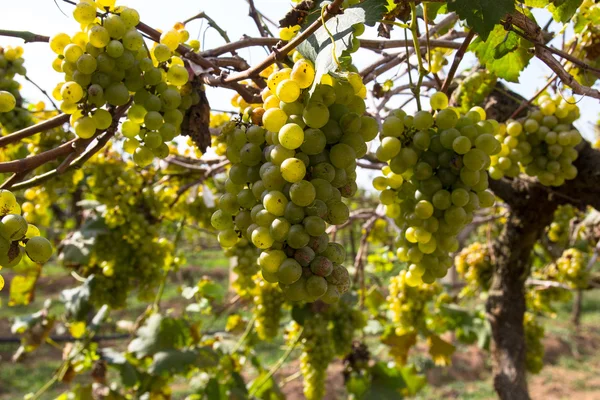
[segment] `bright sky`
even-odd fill
[[[181,0],[128,0],[116,2],[139,10],[142,21],[155,28],[165,30],[177,22],[195,15],[200,11],[204,11],[226,30],[231,40],[236,40],[245,34],[249,36],[259,36],[256,26],[248,16],[248,6],[246,0],[203,0],[199,1]],[[79,27],[71,16],[73,6],[59,0],[5,1],[0,16],[0,28],[10,30],[26,30],[45,35],[51,36],[59,32],[74,33]],[[50,66],[54,56],[46,43],[31,43],[24,46],[26,63],[29,77],[45,89],[50,92],[61,79],[61,74],[56,73]],[[550,75],[550,70],[540,62],[533,59],[528,68],[522,73],[519,85],[511,84],[508,86],[528,98],[545,84]],[[593,127],[600,116],[600,104],[596,99],[584,98],[578,102],[583,117],[575,124],[585,137],[589,139],[593,137]],[[187,26],[191,36],[200,39],[204,49],[212,48],[225,43],[215,30],[206,28],[206,22],[194,21]],[[285,0],[255,0],[256,8],[276,22],[290,9],[292,3]],[[208,98],[213,108],[231,110],[230,102],[233,92],[227,90],[208,88]],[[368,50],[361,50],[353,56],[355,64],[360,68],[372,63],[379,56]],[[251,65],[259,62],[266,54],[265,49],[255,48],[238,51]],[[23,91],[24,97],[31,101],[42,99],[41,93],[25,81]],[[22,44],[21,40],[12,38],[0,37],[0,45],[13,45]],[[540,10],[536,14],[539,24],[544,24],[550,15]],[[470,55],[463,60],[463,67],[473,66],[476,59]],[[379,79],[381,83],[398,72],[397,67]],[[363,37],[376,39],[376,30],[368,29]],[[397,106],[408,97],[398,96],[389,104]],[[397,28],[393,33],[393,38],[403,39],[403,34]],[[373,173],[368,171],[360,180],[365,183]],[[414,103],[404,109],[409,112],[414,111]],[[68,16],[63,15],[55,3],[55,1]],[[553,45],[560,47],[558,40]],[[404,80],[397,83],[404,84]]]

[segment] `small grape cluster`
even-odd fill
[[[525,345],[526,349],[526,368],[530,373],[537,374],[542,370],[544,362],[543,359],[545,351],[542,341],[545,332],[544,328],[537,319],[534,314],[530,312],[526,312],[524,316]]]
[[[570,221],[578,215],[577,209],[571,205],[567,204],[568,205],[559,205],[554,214],[554,218],[548,229],[547,233],[548,239],[552,242],[560,244],[564,246],[569,242],[570,226]]]
[[[366,143],[377,135],[377,123],[373,118],[361,116],[365,110],[364,100],[358,95],[364,88],[359,74],[348,74],[348,79],[334,79],[326,74],[309,99],[309,90],[315,77],[314,67],[306,59],[298,59],[293,67],[272,72],[267,81],[267,88],[262,92],[263,106],[253,112],[262,115],[262,126],[239,122],[227,124],[223,130],[227,158],[232,162],[225,185],[226,193],[219,199],[218,208],[211,220],[213,227],[219,230],[219,243],[226,248],[234,245],[244,236],[262,251],[258,260],[264,279],[269,282],[278,282],[289,301],[314,301],[319,299],[333,304],[351,286],[348,272],[342,265],[346,257],[344,246],[330,242],[326,232],[327,224],[336,225],[345,223],[349,218],[349,209],[341,199],[351,197],[356,193],[356,159],[366,154]]]
[[[574,288],[582,289],[586,287],[588,283],[589,275],[587,268],[587,258],[585,253],[575,248],[569,248],[563,252],[561,256],[557,259],[556,264],[558,271],[558,277],[559,281],[567,283]]]
[[[300,370],[304,379],[304,394],[307,400],[321,400],[325,394],[325,386],[327,378],[327,369],[334,357],[334,345],[328,319],[324,314],[317,312],[304,319],[302,334],[300,338],[300,347],[302,352],[300,356]],[[301,327],[294,321],[287,335],[288,342],[296,341]]]
[[[460,251],[456,256],[454,261],[456,270],[461,277],[466,281],[467,285],[461,292],[461,296],[466,296],[473,295],[481,290],[488,291],[493,270],[487,246],[479,242],[475,242]]]
[[[381,144],[376,153],[377,158],[388,163],[382,170],[384,176],[375,177],[373,186],[380,191],[380,202],[386,206],[386,215],[395,220],[401,231],[396,241],[398,259],[411,264],[405,278],[410,284],[417,285],[421,282],[432,283],[435,279],[445,276],[452,263],[450,254],[458,249],[457,233],[473,219],[473,212],[482,207],[490,207],[495,203],[495,196],[488,189],[488,175],[486,170],[491,161],[489,157],[500,152],[500,144],[493,134],[498,124],[493,120],[487,120],[484,109],[476,107],[462,117],[457,110],[448,108],[448,97],[439,91],[431,96],[431,106],[438,111],[435,116],[426,111],[419,111],[413,116],[408,116],[403,110],[395,110],[384,120],[381,136]]]
[[[583,140],[580,133],[570,125],[579,117],[579,109],[575,103],[574,98],[564,99],[559,96],[551,97],[544,95],[538,99],[539,109],[531,111],[524,120],[509,120],[505,127],[503,123],[495,136],[502,144],[502,150],[493,157],[489,173],[493,179],[500,179],[504,176],[516,177],[523,169],[528,176],[536,177],[544,186],[560,186],[567,180],[574,179],[577,175],[577,168],[572,164],[578,157],[578,151],[574,148]]]
[[[452,95],[453,102],[458,105],[461,112],[466,113],[473,107],[481,105],[486,98],[496,86],[497,78],[495,75],[485,70],[478,70],[466,76],[460,83]]]
[[[392,320],[396,326],[395,331],[396,335],[401,335],[419,330],[425,326],[427,314],[426,309],[428,303],[437,295],[441,292],[441,287],[437,283],[433,284],[418,283],[414,285],[412,278],[408,270],[403,270],[396,276],[391,278],[389,285],[389,293],[387,300],[392,316]]]
[[[124,150],[132,154],[135,163],[142,167],[148,166],[155,157],[164,158],[170,153],[167,143],[179,134],[185,111],[201,99],[188,83],[189,73],[181,58],[174,55],[180,44],[189,38],[187,31],[172,29],[161,34],[160,44],[154,46],[150,52],[145,45],[143,37],[135,28],[140,21],[139,13],[132,8],[115,7],[115,0],[98,0],[78,2],[73,12],[74,19],[81,24],[82,30],[71,37],[65,33],[59,33],[50,39],[50,47],[57,55],[52,67],[58,72],[64,73],[65,81],[57,86],[53,93],[56,99],[61,101],[60,109],[71,116],[71,122],[79,138],[92,138],[98,130],[105,130],[111,126],[113,118],[110,111],[102,107],[124,106],[130,102],[130,93],[135,93],[133,103],[128,111],[128,118],[120,128],[125,139]],[[97,17],[97,9],[105,11]]]
[[[233,271],[236,275],[235,279],[232,283],[232,286],[236,292],[242,297],[246,297],[250,295],[255,285],[254,275],[256,275],[260,269],[258,265],[257,260],[259,254],[258,249],[247,240],[248,239],[243,238],[233,247],[225,249],[225,256],[235,259],[235,266],[233,267]]]
[[[23,259],[23,255],[27,255],[31,261],[40,264],[47,262],[53,253],[52,245],[48,240],[40,235],[40,231],[35,225],[29,224],[21,214],[21,208],[16,198],[13,193],[7,190],[0,190],[0,267],[12,268],[18,265]],[[0,276],[0,290],[4,285],[4,281]]]
[[[256,319],[256,331],[260,340],[269,340],[274,338],[278,335],[280,321],[282,316],[282,308],[286,299],[277,284],[267,282],[261,279],[256,279],[254,291],[254,306],[253,313]]]
[[[20,83],[14,79],[17,74],[23,76],[27,73],[24,66],[23,51],[23,47],[0,47],[0,127],[8,133],[11,133],[24,128],[33,124],[31,113],[23,107],[23,100],[20,94]]]
[[[178,258],[174,254],[174,244],[168,240],[160,237],[159,223],[160,217],[168,217],[173,199],[176,194],[169,191],[151,187],[151,182],[154,182],[155,172],[151,169],[136,172],[131,162],[124,163],[121,154],[115,151],[96,154],[89,162],[84,179],[89,189],[89,195],[104,206],[98,210],[100,220],[106,227],[97,237],[88,262],[84,265],[77,265],[78,273],[82,276],[96,275],[92,287],[91,300],[95,305],[109,304],[113,309],[125,306],[129,292],[135,288],[142,299],[151,298],[164,270],[177,263]]]
[[[342,300],[332,307],[327,313],[331,322],[331,332],[335,354],[339,356],[346,356],[352,349],[352,345],[356,331],[362,329],[366,323],[365,317],[360,310],[352,306],[349,302]]]

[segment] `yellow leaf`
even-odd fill
[[[0,274],[0,292],[3,288],[5,283],[4,279]]]
[[[397,335],[393,329],[388,331],[382,335],[381,340],[382,342],[390,347],[390,354],[395,360],[399,365],[405,365],[408,357],[408,353],[411,347],[416,344],[416,339],[417,335],[416,332],[406,333],[401,335]]]
[[[18,275],[13,278],[11,282],[10,289],[9,306],[24,305],[28,305],[33,299],[35,286],[39,276],[39,269],[36,273],[29,275]]]
[[[86,325],[85,322],[74,322],[76,323],[71,323],[69,327],[69,331],[74,338],[77,339],[81,338],[84,334],[86,329]]]
[[[428,337],[429,352],[435,364],[439,366],[447,366],[451,364],[451,357],[455,350],[455,346],[445,341],[436,335]]]

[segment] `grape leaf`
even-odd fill
[[[163,316],[159,314],[153,314],[137,332],[137,337],[128,345],[128,351],[136,354],[139,359],[149,355],[152,355],[160,351],[174,349],[178,347],[182,347],[189,342],[189,330],[184,322],[173,318]]]
[[[581,4],[583,0],[565,0],[560,2],[557,6],[558,1],[553,2],[549,5],[548,9],[552,14],[555,21],[565,23],[569,21],[573,16]]]
[[[445,341],[436,335],[433,335],[428,337],[429,352],[435,364],[439,366],[446,366],[450,365],[451,361],[451,357],[455,350],[455,346]]]
[[[138,372],[135,368],[126,358],[123,354],[111,348],[106,348],[98,350],[103,360],[105,360],[109,366],[116,368],[119,372],[123,385],[127,387],[131,387],[135,385],[139,380]]]
[[[366,0],[352,7],[353,8],[360,8],[364,9],[365,13],[365,19],[364,24],[370,26],[375,26],[376,23],[383,18],[383,16],[387,11],[387,0]]]
[[[306,58],[310,60],[314,63],[316,73],[313,85],[310,91],[312,93],[324,74],[338,70],[338,65],[335,60],[339,59],[343,52],[351,47],[353,30],[352,25],[365,22],[365,9],[355,7],[345,10],[343,14],[337,15],[326,22],[326,26],[333,37],[333,43],[326,29],[322,26],[306,40],[298,46],[298,51]]]
[[[485,41],[494,28],[506,14],[514,11],[514,0],[450,0],[448,3],[448,10],[456,12],[462,20],[466,20],[468,25]]]
[[[537,8],[545,8],[551,2],[548,0],[525,0],[524,3],[527,6]]]
[[[486,41],[479,37],[474,40],[469,49],[476,54],[481,64],[485,66],[490,72],[505,80],[512,82],[518,82],[519,74],[528,64],[533,55],[528,51],[527,42],[523,41],[519,38],[516,38],[506,32],[502,26],[497,25],[491,33]]]
[[[34,299],[35,287],[39,277],[39,273],[29,273],[27,275],[15,275],[10,284],[9,306],[28,305]]]
[[[426,383],[426,377],[417,374],[414,367],[405,367],[399,368],[395,367],[391,367],[382,362],[377,362],[371,369],[372,380],[366,392],[362,398],[366,400],[375,400],[402,399],[404,394],[412,396],[422,389]]]
[[[265,370],[252,382],[249,387],[249,391],[254,393],[254,396],[259,399],[272,400],[284,400],[285,397],[276,381],[271,377],[264,381],[268,374]]]
[[[391,356],[395,359],[398,364],[402,365],[406,364],[408,353],[410,349],[416,342],[416,333],[408,333],[401,335],[397,335],[394,329],[387,329],[381,337],[382,343],[388,345],[390,348],[389,352]]]

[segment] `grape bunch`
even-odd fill
[[[554,218],[548,229],[547,233],[548,239],[552,242],[560,244],[564,246],[569,242],[570,226],[570,221],[579,214],[577,209],[571,205],[567,204],[568,205],[559,205],[554,213]]]
[[[396,276],[391,278],[389,285],[389,293],[387,300],[392,317],[392,320],[396,327],[394,332],[399,335],[417,331],[425,327],[427,316],[427,304],[433,300],[441,291],[441,287],[437,283],[433,284],[418,283],[415,286],[409,271],[403,270]]]
[[[507,121],[506,128],[502,125],[496,134],[496,138],[502,143],[502,150],[493,158],[489,173],[493,179],[500,179],[504,176],[516,177],[523,169],[528,176],[536,177],[545,186],[560,186],[567,180],[574,179],[577,175],[577,168],[572,164],[578,157],[578,153],[575,147],[583,140],[581,134],[570,125],[579,117],[579,109],[575,103],[574,98],[564,99],[559,96],[551,97],[544,95],[538,99],[539,108],[530,112],[526,118],[518,121],[512,120]]]
[[[331,321],[331,333],[335,354],[339,356],[346,356],[351,350],[355,332],[361,329],[367,324],[364,316],[360,310],[356,308],[349,302],[344,299],[336,304],[331,309],[327,311],[328,316]]]
[[[473,107],[480,106],[496,85],[497,77],[493,74],[485,70],[478,70],[466,76],[460,83],[457,88],[452,94],[453,103],[457,104],[462,113],[466,113]]]
[[[544,347],[542,340],[544,336],[545,330],[532,312],[526,312],[524,316],[525,345],[526,349],[526,369],[531,373],[536,374],[540,372],[543,367]]]
[[[232,283],[232,286],[236,292],[243,297],[249,296],[255,286],[254,276],[260,269],[257,262],[258,254],[259,256],[258,249],[247,240],[248,239],[243,238],[233,247],[225,249],[225,256],[235,259],[235,266],[233,267],[233,271],[236,275],[235,279]]]
[[[330,243],[326,232],[327,224],[336,225],[345,223],[349,218],[349,209],[341,199],[351,197],[356,193],[356,159],[366,154],[366,142],[377,136],[377,123],[373,118],[361,116],[365,110],[364,100],[359,95],[364,87],[359,75],[350,73],[346,79],[335,79],[326,74],[309,98],[309,90],[315,77],[314,67],[306,59],[298,59],[293,67],[275,71],[268,77],[267,86],[262,94],[263,106],[254,110],[262,115],[262,126],[239,122],[227,124],[221,134],[226,144],[226,156],[232,163],[225,186],[226,192],[219,200],[218,209],[211,218],[212,227],[220,231],[218,237],[221,246],[225,248],[233,246],[244,236],[262,251],[258,260],[264,279],[268,282],[278,282],[289,301],[314,301],[319,299],[333,304],[350,286],[349,274],[343,265],[346,255],[344,247],[337,243]]]
[[[92,138],[98,130],[104,130],[111,126],[113,117],[110,111],[111,107],[128,105],[133,92],[133,102],[121,127],[121,132],[126,139],[123,146],[125,151],[132,154],[134,162],[141,167],[148,166],[155,157],[164,158],[170,153],[167,143],[179,134],[185,111],[199,101],[199,95],[190,87],[188,71],[182,59],[175,54],[180,44],[189,38],[187,31],[172,29],[161,34],[160,41],[149,51],[140,32],[135,29],[140,20],[138,12],[132,8],[115,7],[114,1],[99,0],[79,2],[73,12],[74,19],[81,24],[83,30],[70,36],[65,33],[59,33],[50,39],[50,47],[57,55],[52,67],[58,72],[64,73],[65,82],[58,85],[53,94],[61,103],[60,109],[71,116],[71,122],[77,135],[85,139]],[[98,18],[97,9],[105,11]]]
[[[303,391],[307,400],[321,400],[325,394],[325,385],[327,378],[327,370],[328,366],[334,357],[334,345],[332,335],[327,317],[322,313],[317,312],[304,319],[302,333],[300,339],[300,348],[302,352],[300,356],[300,370],[304,379]],[[300,329],[300,325],[293,321],[292,327],[288,333],[287,338],[288,342],[296,342]]]
[[[585,253],[575,248],[569,248],[562,253],[561,257],[557,259],[556,264],[558,271],[558,280],[567,283],[574,288],[583,289],[588,285],[589,273],[587,269],[587,258]]]
[[[27,255],[30,260],[38,264],[43,264],[47,262],[53,253],[52,245],[48,240],[40,235],[40,231],[35,225],[29,224],[21,214],[21,208],[16,198],[13,193],[7,190],[0,190],[0,267],[12,268],[18,265],[23,260],[23,256]],[[0,290],[4,285],[4,281],[0,276]]]
[[[0,127],[7,133],[11,133],[17,131],[33,124],[31,113],[27,109],[23,107],[23,100],[20,94],[20,83],[14,79],[17,74],[23,76],[27,73],[24,66],[23,51],[23,47],[0,47]]]
[[[398,259],[411,264],[405,278],[409,284],[432,283],[435,279],[445,276],[452,263],[450,254],[458,249],[457,233],[473,219],[473,213],[481,207],[490,207],[495,203],[495,196],[488,190],[488,175],[486,170],[490,163],[490,157],[500,152],[500,144],[493,134],[498,124],[493,120],[487,120],[484,109],[476,107],[462,117],[455,109],[448,109],[448,97],[442,93],[434,93],[431,98],[431,106],[438,111],[435,116],[426,111],[419,111],[413,116],[407,116],[403,110],[395,110],[385,119],[380,137],[382,143],[375,153],[378,159],[389,164],[382,169],[384,175],[374,178],[373,185],[380,192],[380,202],[386,206],[386,215],[394,219],[401,232],[396,241]]]
[[[475,242],[460,251],[456,256],[454,261],[456,270],[461,277],[465,280],[467,284],[461,291],[461,296],[469,296],[474,295],[481,290],[488,291],[493,270],[491,262],[488,247],[479,242]]]
[[[253,313],[256,319],[256,331],[260,340],[270,340],[276,337],[279,330],[279,326],[282,315],[282,308],[286,299],[277,284],[271,283],[261,279],[256,279],[254,291],[254,306]]]

